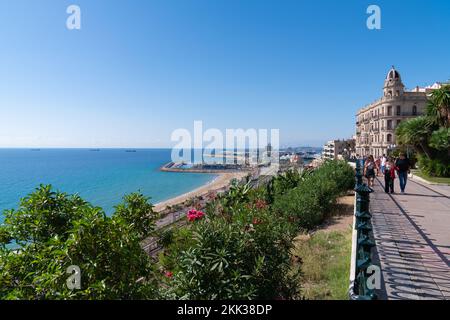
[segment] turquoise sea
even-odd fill
[[[67,193],[77,193],[92,204],[102,207],[109,214],[113,212],[113,207],[120,202],[123,195],[138,191],[151,198],[152,203],[163,201],[190,191],[205,184],[214,179],[216,175],[206,174],[161,172],[158,168],[170,161],[171,149],[137,149],[132,151],[123,149],[102,149],[98,150],[82,149],[0,149],[0,223],[2,219],[2,213],[4,209],[17,208],[20,198],[30,193],[41,184],[51,184],[54,188]]]

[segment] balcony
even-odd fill
[[[409,117],[418,116],[422,114],[418,112],[415,112],[417,113],[412,112],[401,112],[400,114],[396,114],[397,117],[401,116],[404,117]]]

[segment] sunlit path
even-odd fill
[[[450,200],[447,187],[438,188],[425,186],[411,180],[407,186],[406,194],[398,193],[391,195],[385,193],[380,179],[375,185],[375,191],[371,196],[371,206],[373,229],[379,261],[381,266],[383,287],[380,293],[380,299],[450,299]],[[396,186],[398,191],[398,180]]]

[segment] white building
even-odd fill
[[[416,87],[412,90],[406,91],[399,72],[393,67],[388,73],[384,83],[383,96],[378,100],[358,111],[356,117],[356,153],[363,156],[372,155],[376,157],[386,154],[396,146],[395,130],[401,121],[424,114],[427,103],[429,93],[433,90],[442,87],[439,83],[424,88]]]
[[[349,139],[347,140],[333,140],[329,141],[324,145],[322,155],[322,159],[328,159],[332,160],[349,158],[354,153],[355,147],[355,139]]]

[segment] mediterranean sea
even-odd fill
[[[171,160],[171,149],[24,149],[0,149],[0,224],[3,220],[3,210],[8,209],[16,209],[19,204],[19,200],[32,192],[41,184],[51,184],[54,189],[71,194],[77,193],[83,198],[96,206],[102,207],[107,214],[113,214],[114,206],[120,203],[124,195],[138,191],[149,197],[154,204],[183,194],[199,187],[213,180],[217,176],[209,174],[160,172],[160,167]]]

